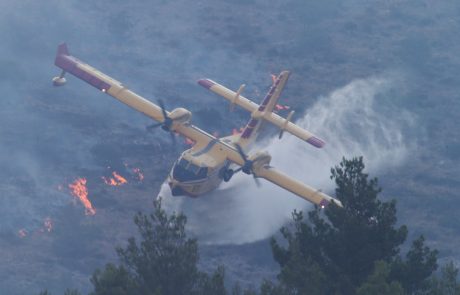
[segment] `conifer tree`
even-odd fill
[[[95,287],[91,295],[167,295],[171,294],[178,295],[201,295],[208,294],[225,295],[224,280],[224,271],[223,267],[218,268],[212,276],[198,270],[197,264],[199,259],[197,239],[188,238],[185,231],[186,217],[182,214],[167,214],[161,206],[161,201],[154,201],[154,212],[148,215],[139,213],[135,216],[134,221],[138,228],[140,237],[138,242],[135,238],[130,238],[126,247],[117,247],[117,253],[121,261],[120,267],[109,263],[103,271],[98,270],[94,274],[91,281]]]
[[[381,191],[376,178],[370,179],[364,171],[364,165],[362,157],[349,160],[345,159],[337,166],[331,169],[331,177],[337,185],[336,196],[345,207],[341,208],[333,204],[324,210],[317,207],[309,213],[306,221],[301,212],[294,212],[292,228],[284,227],[281,232],[288,245],[284,247],[274,239],[271,242],[275,260],[281,265],[281,271],[278,278],[281,284],[300,293],[306,291],[303,280],[312,280],[309,284],[317,285],[319,294],[355,294],[356,289],[372,274],[375,262],[381,260],[389,263],[399,253],[400,245],[405,241],[408,229],[404,226],[396,226],[396,201],[379,201],[378,196]]]

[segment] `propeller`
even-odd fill
[[[241,171],[242,171],[247,174],[252,174],[252,175],[257,186],[260,187],[261,185],[259,180],[256,176],[253,169],[253,165],[254,161],[253,160],[249,160],[247,156],[244,152],[241,146],[237,143],[235,145],[237,149],[238,152],[244,161],[244,165],[234,171],[235,173]]]
[[[176,139],[174,133],[171,129],[173,123],[173,119],[170,118],[167,114],[163,100],[159,99],[158,103],[161,109],[163,117],[163,122],[156,123],[148,126],[145,128],[149,131],[150,131],[156,128],[160,127],[165,131],[169,132],[172,141],[175,146],[176,142]]]

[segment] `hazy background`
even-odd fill
[[[380,178],[384,198],[397,198],[399,220],[409,226],[412,236],[424,232],[431,246],[439,249],[441,258],[459,260],[458,174],[460,153],[457,126],[459,122],[459,38],[460,5],[455,1],[334,1],[202,1],[0,1],[0,172],[0,289],[9,294],[33,294],[46,287],[57,293],[68,287],[87,291],[90,287],[88,278],[94,269],[116,259],[113,248],[135,233],[131,218],[136,211],[148,209],[181,148],[171,150],[168,136],[159,130],[153,133],[145,132],[150,120],[70,76],[66,87],[52,88],[50,79],[59,73],[53,63],[57,44],[66,41],[72,54],[119,80],[138,93],[152,100],[164,99],[168,108],[183,106],[194,112],[193,122],[200,127],[211,126],[222,135],[244,125],[249,115],[239,109],[230,115],[225,101],[195,84],[197,79],[207,77],[234,89],[244,82],[248,85],[244,96],[261,100],[271,83],[270,75],[288,68],[293,73],[280,101],[296,110],[295,120],[328,142],[322,151],[304,144],[286,134],[282,141],[273,140],[269,129],[263,145],[274,157],[272,164],[309,183],[332,193],[333,185],[328,177],[330,167],[337,164],[342,156],[363,155],[372,175]],[[229,280],[256,285],[264,277],[272,277],[276,272],[266,240],[289,218],[291,209],[305,207],[304,202],[266,183],[260,191],[255,189],[250,178],[236,177],[232,183],[213,194],[196,200],[168,198],[170,207],[184,210],[190,217],[190,231],[203,240],[202,268],[214,268],[220,263],[226,264]],[[85,216],[83,207],[73,199],[66,186],[78,177],[88,178],[89,198],[97,209],[96,216]],[[106,186],[100,177],[110,175],[115,170],[128,179],[128,184],[116,188]],[[141,183],[132,170],[135,166],[143,171],[145,178]],[[235,189],[235,183],[242,183],[250,189],[241,192]],[[49,232],[45,220],[52,220],[53,227]]]

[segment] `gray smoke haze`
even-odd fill
[[[441,252],[458,260],[460,222],[457,217],[460,146],[458,138],[460,78],[458,1],[440,1],[429,5],[422,1],[337,1],[273,0],[229,1],[147,0],[131,1],[45,0],[0,0],[0,243],[1,250],[0,294],[27,294],[47,288],[54,294],[61,294],[65,288],[78,288],[85,293],[90,290],[89,276],[96,268],[116,259],[112,246],[122,244],[135,230],[130,218],[141,208],[149,212],[151,201],[177,155],[169,151],[169,137],[162,132],[146,133],[145,126],[153,122],[148,119],[70,76],[66,87],[55,89],[49,80],[59,72],[53,64],[56,46],[65,41],[75,56],[119,80],[139,94],[153,101],[162,98],[169,109],[181,106],[193,111],[193,122],[203,129],[217,121],[221,134],[246,122],[248,114],[240,110],[230,117],[226,103],[195,84],[196,79],[207,77],[236,90],[243,81],[248,85],[245,95],[257,101],[269,82],[269,74],[285,69],[291,70],[293,74],[281,102],[297,108],[296,121],[327,141],[326,148],[319,150],[285,134],[282,141],[267,139],[260,149],[268,149],[273,155],[273,164],[291,175],[332,194],[334,185],[329,179],[329,170],[344,155],[364,155],[370,173],[387,182],[384,192],[398,191],[400,221],[435,241]],[[169,199],[171,208],[185,211],[189,216],[191,231],[209,243],[242,243],[270,236],[288,219],[293,208],[308,208],[304,201],[265,182],[259,191],[249,176],[239,175],[216,193],[196,200],[181,198]],[[100,178],[107,166],[124,168],[123,161],[144,169],[146,181],[114,189],[104,187]],[[73,205],[70,193],[56,190],[58,184],[66,185],[77,176],[87,176],[90,196],[98,211],[94,217],[86,217],[80,204]],[[53,218],[55,229],[47,235],[36,234],[47,217]],[[262,275],[254,265],[258,278],[249,278],[237,265],[235,273],[256,284]],[[394,73],[372,76],[388,69],[398,69],[408,74],[403,79]],[[419,136],[419,128],[411,128],[415,113],[427,137]],[[233,261],[222,247],[217,247],[226,266]],[[30,238],[20,239],[17,234],[24,227]],[[316,100],[315,106],[305,99],[301,93]],[[205,118],[217,110],[221,117]],[[359,77],[373,77],[349,82]]]
[[[384,170],[396,169],[403,164],[409,153],[414,151],[415,145],[404,137],[404,133],[414,120],[413,116],[408,112],[391,105],[388,95],[393,85],[392,79],[383,76],[355,80],[325,96],[321,97],[296,123],[315,133],[327,142],[325,149],[319,150],[287,134],[281,141],[275,137],[253,149],[268,150],[273,157],[271,164],[298,179],[334,196],[334,184],[330,179],[330,168],[338,164],[343,157],[363,156],[367,165],[367,171],[374,176]],[[225,243],[238,244],[252,242],[272,236],[289,218],[294,209],[307,209],[311,207],[307,202],[262,179],[262,188],[257,188],[252,179],[244,174],[238,174],[228,183],[223,184],[219,190],[197,200],[181,197],[177,198],[170,196],[168,187],[164,184],[160,195],[164,197],[164,202],[169,210],[184,211],[189,219],[189,229],[206,243],[215,244]]]

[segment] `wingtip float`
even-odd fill
[[[60,86],[66,84],[65,74],[69,73],[158,122],[155,126],[160,126],[166,131],[179,134],[191,140],[195,143],[191,148],[183,152],[170,171],[167,180],[173,195],[185,195],[195,197],[216,189],[224,181],[230,181],[234,174],[241,171],[247,174],[251,174],[258,183],[257,178],[263,178],[323,208],[332,203],[342,207],[340,201],[285,174],[270,165],[271,157],[267,152],[254,152],[247,156],[245,152],[256,139],[260,128],[266,121],[280,128],[280,137],[287,132],[318,148],[322,148],[325,143],[312,133],[291,122],[293,111],[285,119],[274,112],[281,93],[289,77],[290,72],[284,71],[274,77],[272,85],[260,105],[255,103],[242,95],[245,85],[241,85],[236,92],[229,89],[209,79],[198,80],[198,84],[230,101],[232,109],[236,104],[251,113],[251,117],[242,132],[219,138],[202,130],[191,124],[191,112],[183,108],[178,108],[167,112],[162,101],[159,106],[130,90],[116,80],[106,75],[89,65],[70,55],[67,45],[63,43],[58,46],[55,65],[63,70],[58,77],[53,78],[53,85]]]

